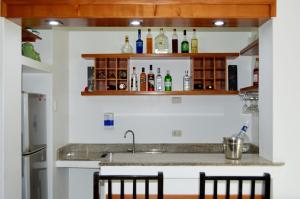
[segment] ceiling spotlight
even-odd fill
[[[56,26],[63,25],[63,22],[56,20],[48,20],[47,23],[52,26]]]
[[[140,26],[142,21],[140,20],[132,20],[130,23],[130,25],[135,26]]]
[[[216,20],[218,21],[214,21],[214,25],[217,26],[224,26],[225,22],[222,20]]]

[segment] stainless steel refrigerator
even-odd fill
[[[48,194],[47,187],[47,127],[46,100],[47,100],[45,95],[37,94],[23,93],[22,108],[22,175],[22,199],[47,199]]]

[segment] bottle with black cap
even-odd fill
[[[148,81],[148,91],[155,91],[155,76],[152,70],[153,70],[153,68],[151,64],[150,66],[150,70],[148,74],[148,79],[147,77]]]
[[[186,32],[186,30],[184,30],[184,34],[183,41],[181,43],[181,53],[189,53],[189,43],[187,39]]]

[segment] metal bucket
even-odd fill
[[[241,159],[242,155],[243,147],[243,139],[235,137],[224,137],[223,139],[223,143],[224,151],[226,159],[237,160]]]

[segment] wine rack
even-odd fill
[[[97,91],[120,90],[128,90],[128,59],[124,58],[97,58],[95,59],[94,80],[94,90]]]
[[[192,73],[193,81],[193,86],[194,90],[225,90],[227,86],[227,76],[226,57],[198,57],[196,58],[192,58],[193,68],[192,66],[193,75]]]

